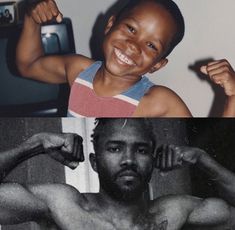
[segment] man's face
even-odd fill
[[[176,31],[176,26],[171,14],[162,7],[150,1],[143,2],[126,14],[117,22],[109,23],[106,32],[106,34],[103,45],[104,54],[106,62],[106,69],[111,73],[117,76],[129,76],[131,77],[140,76],[150,71],[157,63],[161,63],[161,59],[168,47]]]
[[[119,200],[123,200],[127,201],[134,200],[141,196],[146,189],[152,173],[153,167],[153,145],[148,132],[142,123],[135,120],[129,120],[113,120],[108,126],[106,123],[106,129],[103,135],[99,137],[96,155],[97,160],[97,171],[99,176],[101,189],[102,189],[111,196]]]

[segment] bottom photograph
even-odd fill
[[[162,119],[86,118],[0,118],[0,230],[141,230],[235,230],[235,119]]]

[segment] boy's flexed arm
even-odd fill
[[[184,164],[193,164],[197,166],[210,176],[210,177],[216,184],[221,191],[221,197],[225,200],[230,204],[235,207],[235,174],[225,168],[208,155],[204,150],[197,148],[192,147],[180,146],[168,145],[163,147],[162,151],[159,151],[158,159],[157,163],[157,167],[163,170],[169,170],[178,167],[182,166]]]
[[[228,96],[227,99],[226,103],[224,107],[224,110],[222,115],[225,117],[235,117],[235,72],[230,64],[227,60],[223,59],[222,60],[218,60],[210,62],[206,65],[201,67],[201,72],[206,75],[210,77],[211,81],[218,85],[219,85],[224,88],[224,93]]]
[[[62,15],[57,7],[56,3],[52,0],[45,0],[41,1],[25,15],[25,18],[23,28],[17,47],[16,56],[16,60],[18,68],[22,76],[49,83],[63,83],[67,82],[71,85],[75,78],[77,73],[83,69],[83,57],[79,55],[58,55],[46,56],[45,57],[41,40],[41,24],[49,21],[54,19],[59,23],[62,19]]]
[[[1,183],[0,188],[0,224],[10,224],[19,223],[27,221],[38,221],[50,217],[50,206],[53,202],[54,197],[58,194],[71,194],[72,189],[68,189],[68,187],[60,185],[41,185],[29,186],[26,188],[19,184],[13,183]],[[47,154],[56,160],[72,168],[75,168],[79,162],[84,160],[82,145],[82,139],[80,136],[72,134],[63,134],[41,133],[33,136],[16,148],[0,153],[0,175],[2,180],[8,172],[21,162],[29,158],[39,154]]]

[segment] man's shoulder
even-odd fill
[[[84,195],[77,190],[77,189],[70,185],[66,184],[59,184],[50,183],[46,184],[42,184],[32,185],[28,186],[29,190],[34,194],[39,195],[37,196],[42,197],[49,202],[53,203],[57,200],[63,200],[65,201],[70,200],[77,201],[81,201],[84,199]]]

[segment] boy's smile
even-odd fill
[[[114,48],[114,52],[117,57],[117,61],[118,60],[120,64],[125,64],[130,66],[134,66],[136,65],[134,61],[119,49],[118,48]]]
[[[116,21],[114,17],[111,17],[106,28],[106,34],[103,46],[105,59],[106,69],[109,74],[116,76],[123,76],[128,77],[131,79],[139,79],[140,76],[148,72],[152,72],[153,67],[157,70],[164,66],[168,62],[163,57],[176,31],[176,26],[174,20],[167,10],[166,10],[161,6],[150,1],[143,2],[126,14]]]

